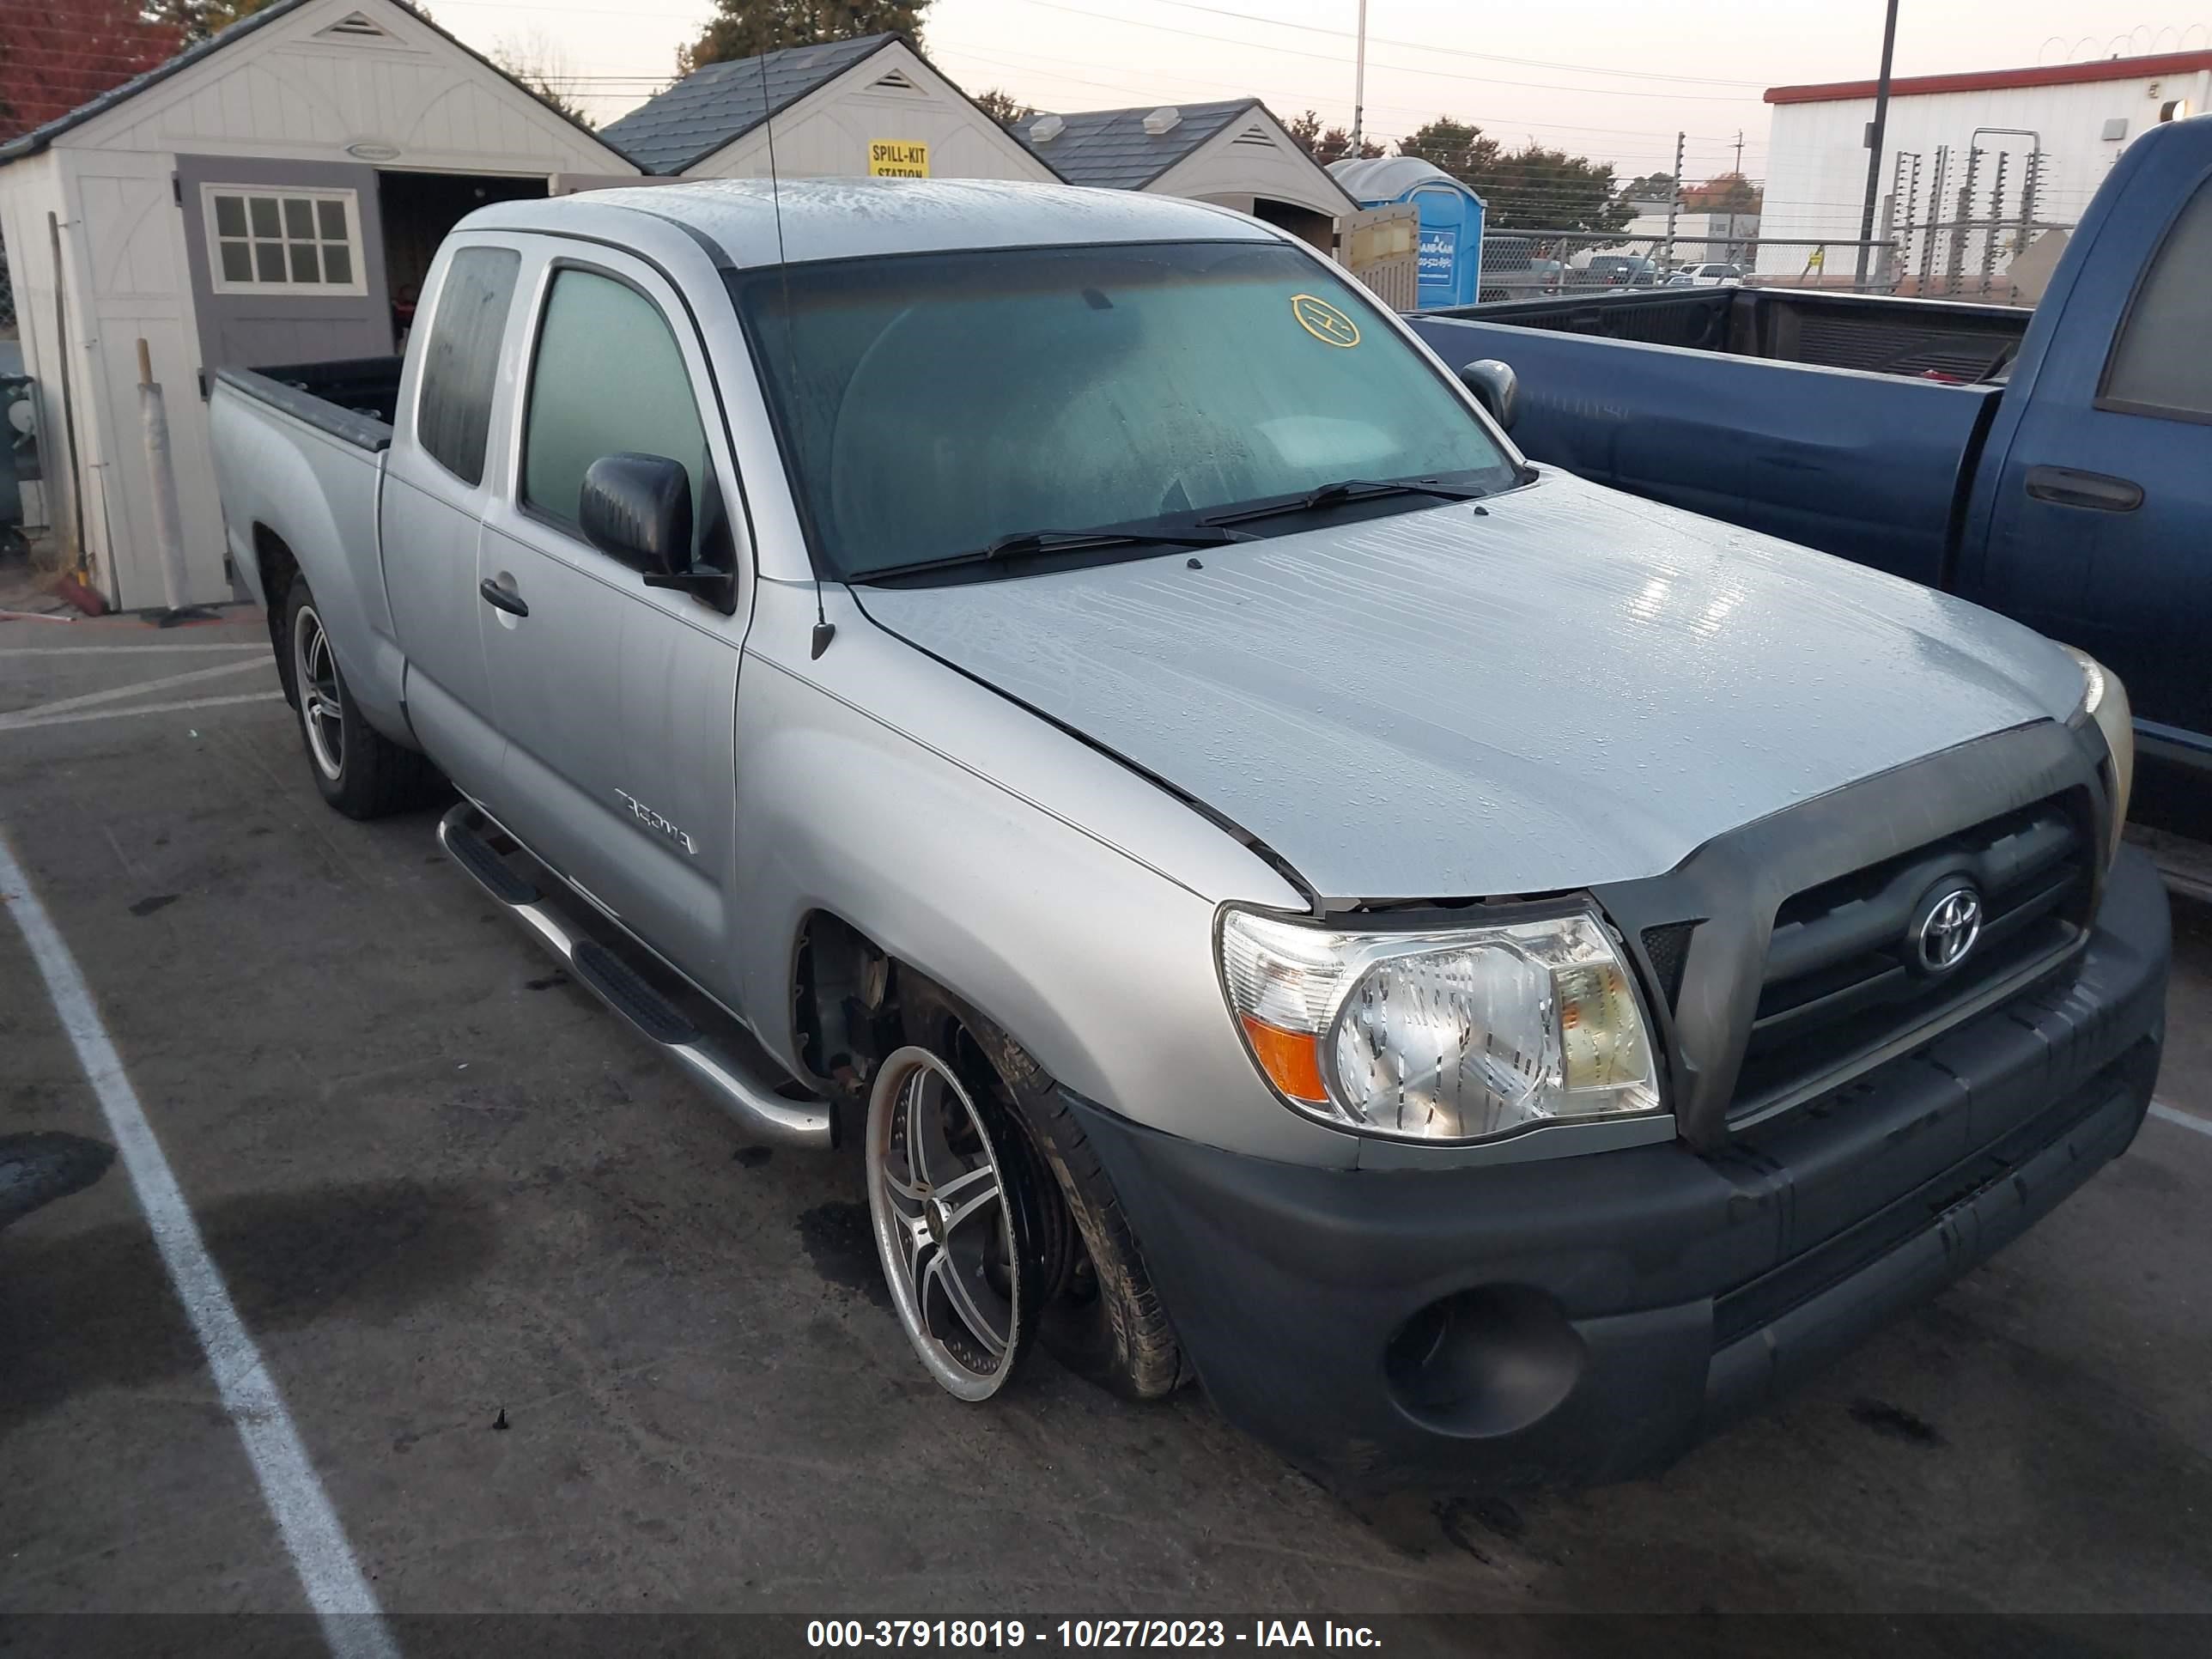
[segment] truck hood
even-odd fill
[[[1949,597],[1816,552],[1553,473],[1476,508],[1458,503],[1224,548],[1079,569],[951,586],[859,589],[866,613],[888,630],[1131,762],[1258,837],[1328,898],[1465,897],[1577,887],[1662,873],[1714,836],[1863,777],[1993,732],[2072,712],[2082,690],[2080,670],[2063,651],[2020,625]]]

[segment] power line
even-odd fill
[[[1459,82],[1611,96],[1663,99],[1674,101],[1710,101],[1738,104],[1753,101],[1748,94],[1731,95],[1639,92],[1512,80],[1385,64],[1375,65],[1401,74],[1411,74]],[[1282,55],[1304,58],[1341,66],[1340,58],[1236,37],[1229,37],[1133,19],[1118,18],[1051,0],[1027,0],[1027,3],[1097,21],[1143,28]]]
[[[987,47],[941,40],[934,43],[940,57],[951,52],[983,59],[989,67],[1050,74],[1058,78],[1140,99],[1156,95],[1160,79],[1212,85],[1212,77],[1144,71],[1152,77],[1149,88],[1098,81],[1053,70],[1030,70],[1029,64],[1077,64],[1088,69],[1099,67],[1088,61],[1009,50],[995,45]],[[1596,133],[1666,140],[1670,152],[1674,132],[1657,130],[1608,128],[1583,123],[1549,122],[1514,118],[1470,117],[1478,125],[1487,120],[1498,128],[1534,127],[1575,134]],[[1426,121],[1437,115],[1435,108],[1370,104],[1370,108]],[[1716,136],[1692,135],[1692,144],[1719,152],[1729,149],[1733,141]],[[1336,101],[1337,93],[1317,94],[1310,89],[1285,88],[1290,96],[1325,103]],[[1592,88],[1597,97],[1607,94]]]
[[[1432,54],[1643,80],[1662,80],[1763,90],[1765,83],[1720,78],[1674,75],[1642,70],[1617,70],[1599,66],[1516,57],[1437,46],[1432,43],[1396,40],[1369,34],[1369,44],[1397,46]],[[1353,39],[1352,32],[1287,21],[1255,14],[1198,3],[1194,0],[1156,0],[1159,4],[1289,29],[1346,39]]]

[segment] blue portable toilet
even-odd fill
[[[1479,299],[1485,204],[1472,188],[1426,160],[1410,155],[1344,160],[1329,164],[1328,170],[1343,189],[1364,208],[1410,202],[1419,212],[1417,304],[1419,308],[1474,305]]]

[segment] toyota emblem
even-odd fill
[[[1981,895],[1971,885],[1957,884],[1924,902],[1910,942],[1917,965],[1927,973],[1940,974],[1955,968],[1970,952],[1978,940],[1984,918]]]

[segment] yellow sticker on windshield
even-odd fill
[[[1327,344],[1346,349],[1358,345],[1362,333],[1352,319],[1342,311],[1316,296],[1302,293],[1291,296],[1291,306],[1295,319],[1305,331]]]

